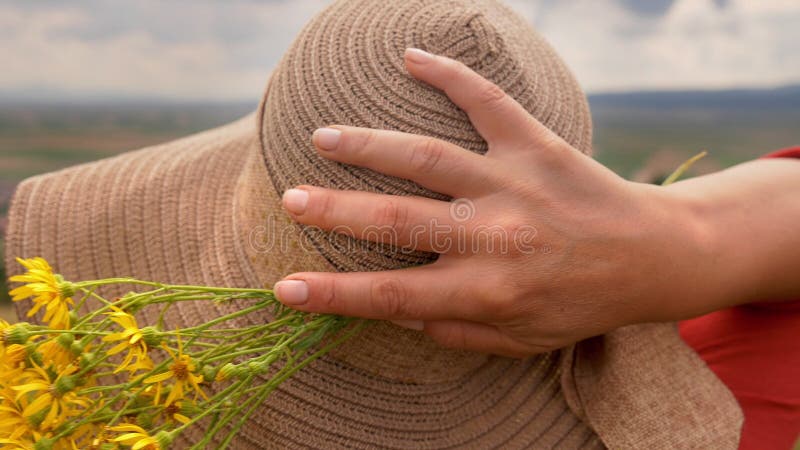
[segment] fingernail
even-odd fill
[[[284,194],[282,199],[284,207],[291,212],[295,214],[303,214],[307,205],[309,196],[308,192],[300,189],[288,189]]]
[[[295,306],[304,304],[307,300],[308,296],[308,287],[306,282],[302,280],[284,280],[275,284],[274,289],[275,294],[278,300],[287,305],[291,305]]]
[[[424,331],[424,322],[419,320],[392,320],[391,322],[401,327],[417,331]]]
[[[341,136],[341,131],[333,128],[319,128],[313,133],[312,138],[316,145],[322,149],[330,151],[336,149]]]
[[[409,60],[415,63],[422,64],[430,62],[434,56],[426,51],[416,48],[407,48],[405,51],[405,57]]]

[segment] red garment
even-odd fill
[[[743,450],[760,449],[790,449],[800,436],[800,300],[796,301],[752,304],[719,311],[697,318],[680,322],[679,327],[683,340],[693,348],[733,393],[743,410],[745,419],[739,448]],[[781,150],[766,157],[800,157],[800,147]]]

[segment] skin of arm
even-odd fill
[[[422,331],[444,346],[517,357],[553,350],[628,324],[685,319],[734,305],[769,299],[800,298],[800,233],[794,232],[800,222],[800,160],[757,160],[714,174],[661,187],[627,181],[572,147],[531,117],[520,105],[496,86],[457,61],[409,48],[404,59],[411,75],[444,91],[465,112],[490,147],[486,155],[479,155],[443,141],[391,131],[335,126],[317,130],[311,138],[322,157],[404,178],[468,203],[474,213],[468,220],[456,220],[448,201],[299,186],[284,193],[283,204],[292,218],[301,223],[344,232],[361,239],[375,236],[365,232],[375,226],[392,228],[394,244],[441,254],[433,264],[401,270],[365,273],[293,273],[274,286],[279,301],[298,310],[387,320]],[[419,233],[433,220],[450,228],[450,242],[465,241],[467,245],[442,247],[431,233]],[[481,231],[497,230],[489,237]]]
[[[704,302],[706,311],[741,304],[766,301],[800,300],[800,207],[800,160],[791,158],[774,158],[750,161],[713,174],[689,179],[664,188],[690,206],[691,217],[702,227],[700,232],[716,256],[716,262],[712,261],[713,268],[721,273],[717,278],[725,278],[735,289],[717,304]]]

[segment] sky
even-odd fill
[[[137,1],[85,0],[66,2],[54,0],[0,2],[0,98],[37,99],[136,98],[182,100],[251,100],[259,98],[269,72],[306,21],[330,2],[326,0],[213,1],[209,0]],[[507,0],[558,50],[587,92],[776,87],[800,82],[800,0]]]

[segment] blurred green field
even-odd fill
[[[6,217],[14,188],[22,180],[33,175],[44,173],[81,163],[108,157],[126,151],[171,140],[232,121],[254,110],[257,105],[246,103],[227,103],[123,104],[107,103],[81,104],[1,103],[0,108],[0,257],[4,248]],[[5,267],[0,263],[0,305],[8,304]],[[0,318],[8,314],[8,310],[0,308]]]
[[[776,149],[800,144],[800,88],[770,91],[750,91],[610,94],[590,97],[595,130],[595,157],[622,176],[642,182],[658,182],[686,159],[705,149],[710,155],[695,166],[689,175],[711,172],[758,156]],[[231,121],[252,111],[256,105],[240,103],[210,104],[189,103],[179,104],[5,104],[0,105],[0,236],[4,236],[8,204],[16,184],[26,177],[101,158],[186,135]],[[8,304],[4,268],[0,266],[0,305]],[[8,308],[0,308],[0,316],[8,313]],[[4,246],[0,238],[0,256]]]
[[[596,158],[622,175],[631,178],[645,177],[638,181],[649,181],[642,170],[661,161],[685,159],[705,149],[709,154],[695,173],[704,173],[737,164],[784,147],[800,145],[800,94],[796,90],[778,91],[751,91],[702,94],[676,93],[677,101],[667,93],[651,94],[625,94],[593,97],[592,110],[595,130],[594,143]]]

